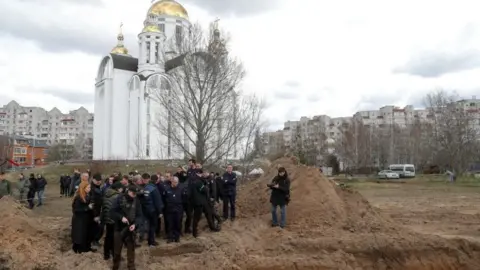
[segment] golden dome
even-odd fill
[[[129,55],[128,53],[128,49],[122,46],[120,47],[121,46],[117,46],[113,48],[111,52],[112,54],[116,54]]]
[[[113,48],[111,52],[112,54],[116,54],[130,56],[128,53],[128,49],[124,47],[124,39],[123,32],[122,27],[123,29],[123,23],[121,23],[120,26],[119,30],[119,34],[117,36],[117,46]]]
[[[142,31],[143,32],[160,33],[162,32],[158,26],[159,25],[149,24],[151,25],[146,25]]]
[[[159,15],[168,15],[170,16],[183,18],[188,20],[188,14],[186,10],[182,5],[177,2],[173,0],[162,0],[153,4],[150,8],[148,12],[148,14]]]

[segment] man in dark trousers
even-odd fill
[[[229,218],[229,207],[230,209],[230,217],[231,221],[235,221],[235,211],[236,195],[236,191],[237,177],[233,170],[233,165],[228,165],[225,173],[224,173],[222,178],[223,182],[223,219],[226,220]]]
[[[216,190],[216,197],[215,199],[218,204],[223,198],[223,186],[224,182],[223,182],[222,178],[219,173],[216,173],[215,176]]]
[[[212,216],[216,229],[218,230],[222,221],[215,208],[215,204],[217,199],[217,186],[216,182],[214,178],[214,174],[209,174],[208,171],[204,171],[203,176],[206,186],[207,184],[208,190],[208,206],[209,207],[204,210],[205,215],[209,214],[210,215]]]
[[[180,237],[182,225],[181,224],[183,212],[183,204],[186,199],[186,192],[183,186],[179,182],[178,177],[174,176],[171,180],[170,187],[165,191],[166,211],[166,219],[168,219],[167,223],[169,227],[167,241],[167,243],[176,242],[180,242]]]
[[[184,187],[187,191],[187,195],[188,199],[184,202],[183,209],[185,213],[186,217],[184,228],[185,235],[193,232],[191,230],[192,226],[193,204],[191,198],[190,190],[189,188],[190,182],[192,182],[197,177],[196,174],[197,169],[196,168],[196,162],[193,158],[188,161],[188,168],[186,174],[186,180],[183,185],[184,185]]]
[[[209,228],[213,231],[218,231],[213,221],[212,214],[209,210],[208,202],[209,194],[207,183],[205,181],[202,177],[203,172],[201,169],[197,169],[197,173],[195,178],[191,180],[189,187],[190,193],[190,197],[193,207],[193,216],[192,235],[197,238],[198,234],[198,224],[200,220],[203,212],[205,214]]]
[[[124,187],[120,182],[116,182],[111,185],[105,192],[102,205],[101,216],[101,223],[105,225],[105,232],[106,230],[104,241],[104,259],[109,260],[113,256],[114,252],[114,233],[115,231],[114,222],[111,217],[110,213],[112,206],[119,195],[119,194],[123,194]]]
[[[100,221],[101,210],[103,202],[103,195],[101,186],[102,178],[101,174],[98,173],[93,176],[91,186],[90,197],[93,204],[93,213],[94,219],[92,225],[92,245],[95,247],[99,247],[99,240],[101,239],[103,232],[103,225]]]
[[[151,247],[157,246],[158,244],[155,240],[155,231],[158,225],[158,218],[162,216],[164,207],[162,197],[155,184],[150,181],[150,175],[145,172],[142,176],[143,182],[145,185],[143,189],[143,199],[141,199],[143,214],[148,224],[148,245]]]
[[[135,269],[135,237],[134,233],[136,229],[136,225],[142,221],[142,207],[136,195],[138,189],[134,186],[130,184],[126,194],[120,194],[114,202],[112,206],[110,214],[115,226],[114,239],[114,247],[113,270],[117,270],[120,268],[121,254],[124,243],[127,248],[127,265],[128,269]]]

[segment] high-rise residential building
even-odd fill
[[[14,100],[0,108],[0,135],[14,136],[23,136],[44,142],[49,145],[62,144],[73,145],[81,140],[84,144],[89,140],[93,140],[93,126],[94,118],[93,114],[83,107],[63,114],[59,109],[54,108],[49,111],[39,107],[22,106]]]
[[[435,118],[431,109],[415,109],[412,105],[408,105],[402,108],[389,105],[381,107],[377,110],[363,111],[356,112],[352,117],[338,117],[334,118],[326,115],[318,115],[311,118],[303,116],[297,121],[288,121],[284,123],[284,129],[273,132],[268,132],[263,135],[264,147],[267,152],[282,148],[288,149],[295,140],[296,133],[299,134],[304,138],[317,140],[316,144],[332,145],[343,136],[342,129],[354,121],[358,122],[366,126],[379,127],[379,128],[391,126],[406,127],[419,121],[432,123]],[[478,129],[480,129],[480,100],[474,96],[470,99],[459,100],[455,104],[461,107],[471,114],[475,119],[473,122]],[[282,140],[277,139],[282,136]]]

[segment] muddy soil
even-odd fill
[[[380,211],[381,200],[377,200],[373,206],[359,193],[348,188],[343,188],[322,176],[316,169],[297,165],[290,158],[283,158],[273,163],[263,177],[239,188],[237,203],[239,217],[234,223],[226,222],[219,233],[203,232],[197,240],[187,235],[179,244],[167,244],[162,241],[159,247],[151,249],[144,247],[137,250],[137,269],[340,269],[388,269],[415,270],[480,269],[480,244],[464,239],[449,239],[439,236],[415,231],[393,213]],[[70,251],[69,234],[69,224],[71,216],[70,199],[58,198],[57,191],[51,188],[50,198],[43,208],[29,211],[10,199],[1,199],[0,204],[0,260],[5,269],[110,269],[110,263],[104,261],[100,253],[76,255]],[[285,230],[270,227],[269,193],[266,187],[276,173],[277,165],[285,166],[292,180],[292,200],[287,210],[288,224]]]

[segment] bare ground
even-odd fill
[[[478,219],[478,202],[480,196],[474,192],[438,186],[426,187],[411,185],[360,185],[356,187],[361,193],[349,188],[343,188],[320,175],[316,169],[296,165],[289,159],[284,158],[274,163],[265,176],[240,188],[238,196],[239,219],[234,224],[226,223],[220,233],[203,232],[197,240],[187,236],[180,244],[167,245],[163,242],[155,249],[140,248],[137,252],[137,269],[332,269],[386,269],[415,270],[480,269],[478,233],[475,223]],[[0,205],[0,264],[6,269],[109,269],[110,264],[102,260],[101,254],[74,254],[70,251],[69,224],[71,216],[71,200],[59,197],[58,188],[51,186],[45,206],[30,212],[9,199],[1,199]],[[288,208],[288,227],[284,230],[269,228],[269,217],[268,193],[265,186],[276,173],[277,164],[285,166],[292,177],[292,201]]]
[[[404,184],[378,184],[374,183],[361,185],[358,188],[363,196],[365,196],[374,207],[378,208],[381,212],[390,217],[399,224],[418,232],[425,234],[432,234],[450,238],[454,238],[458,237],[474,241],[480,241],[480,188],[476,187],[468,187],[452,184],[426,184],[418,183],[409,184],[408,182]]]

